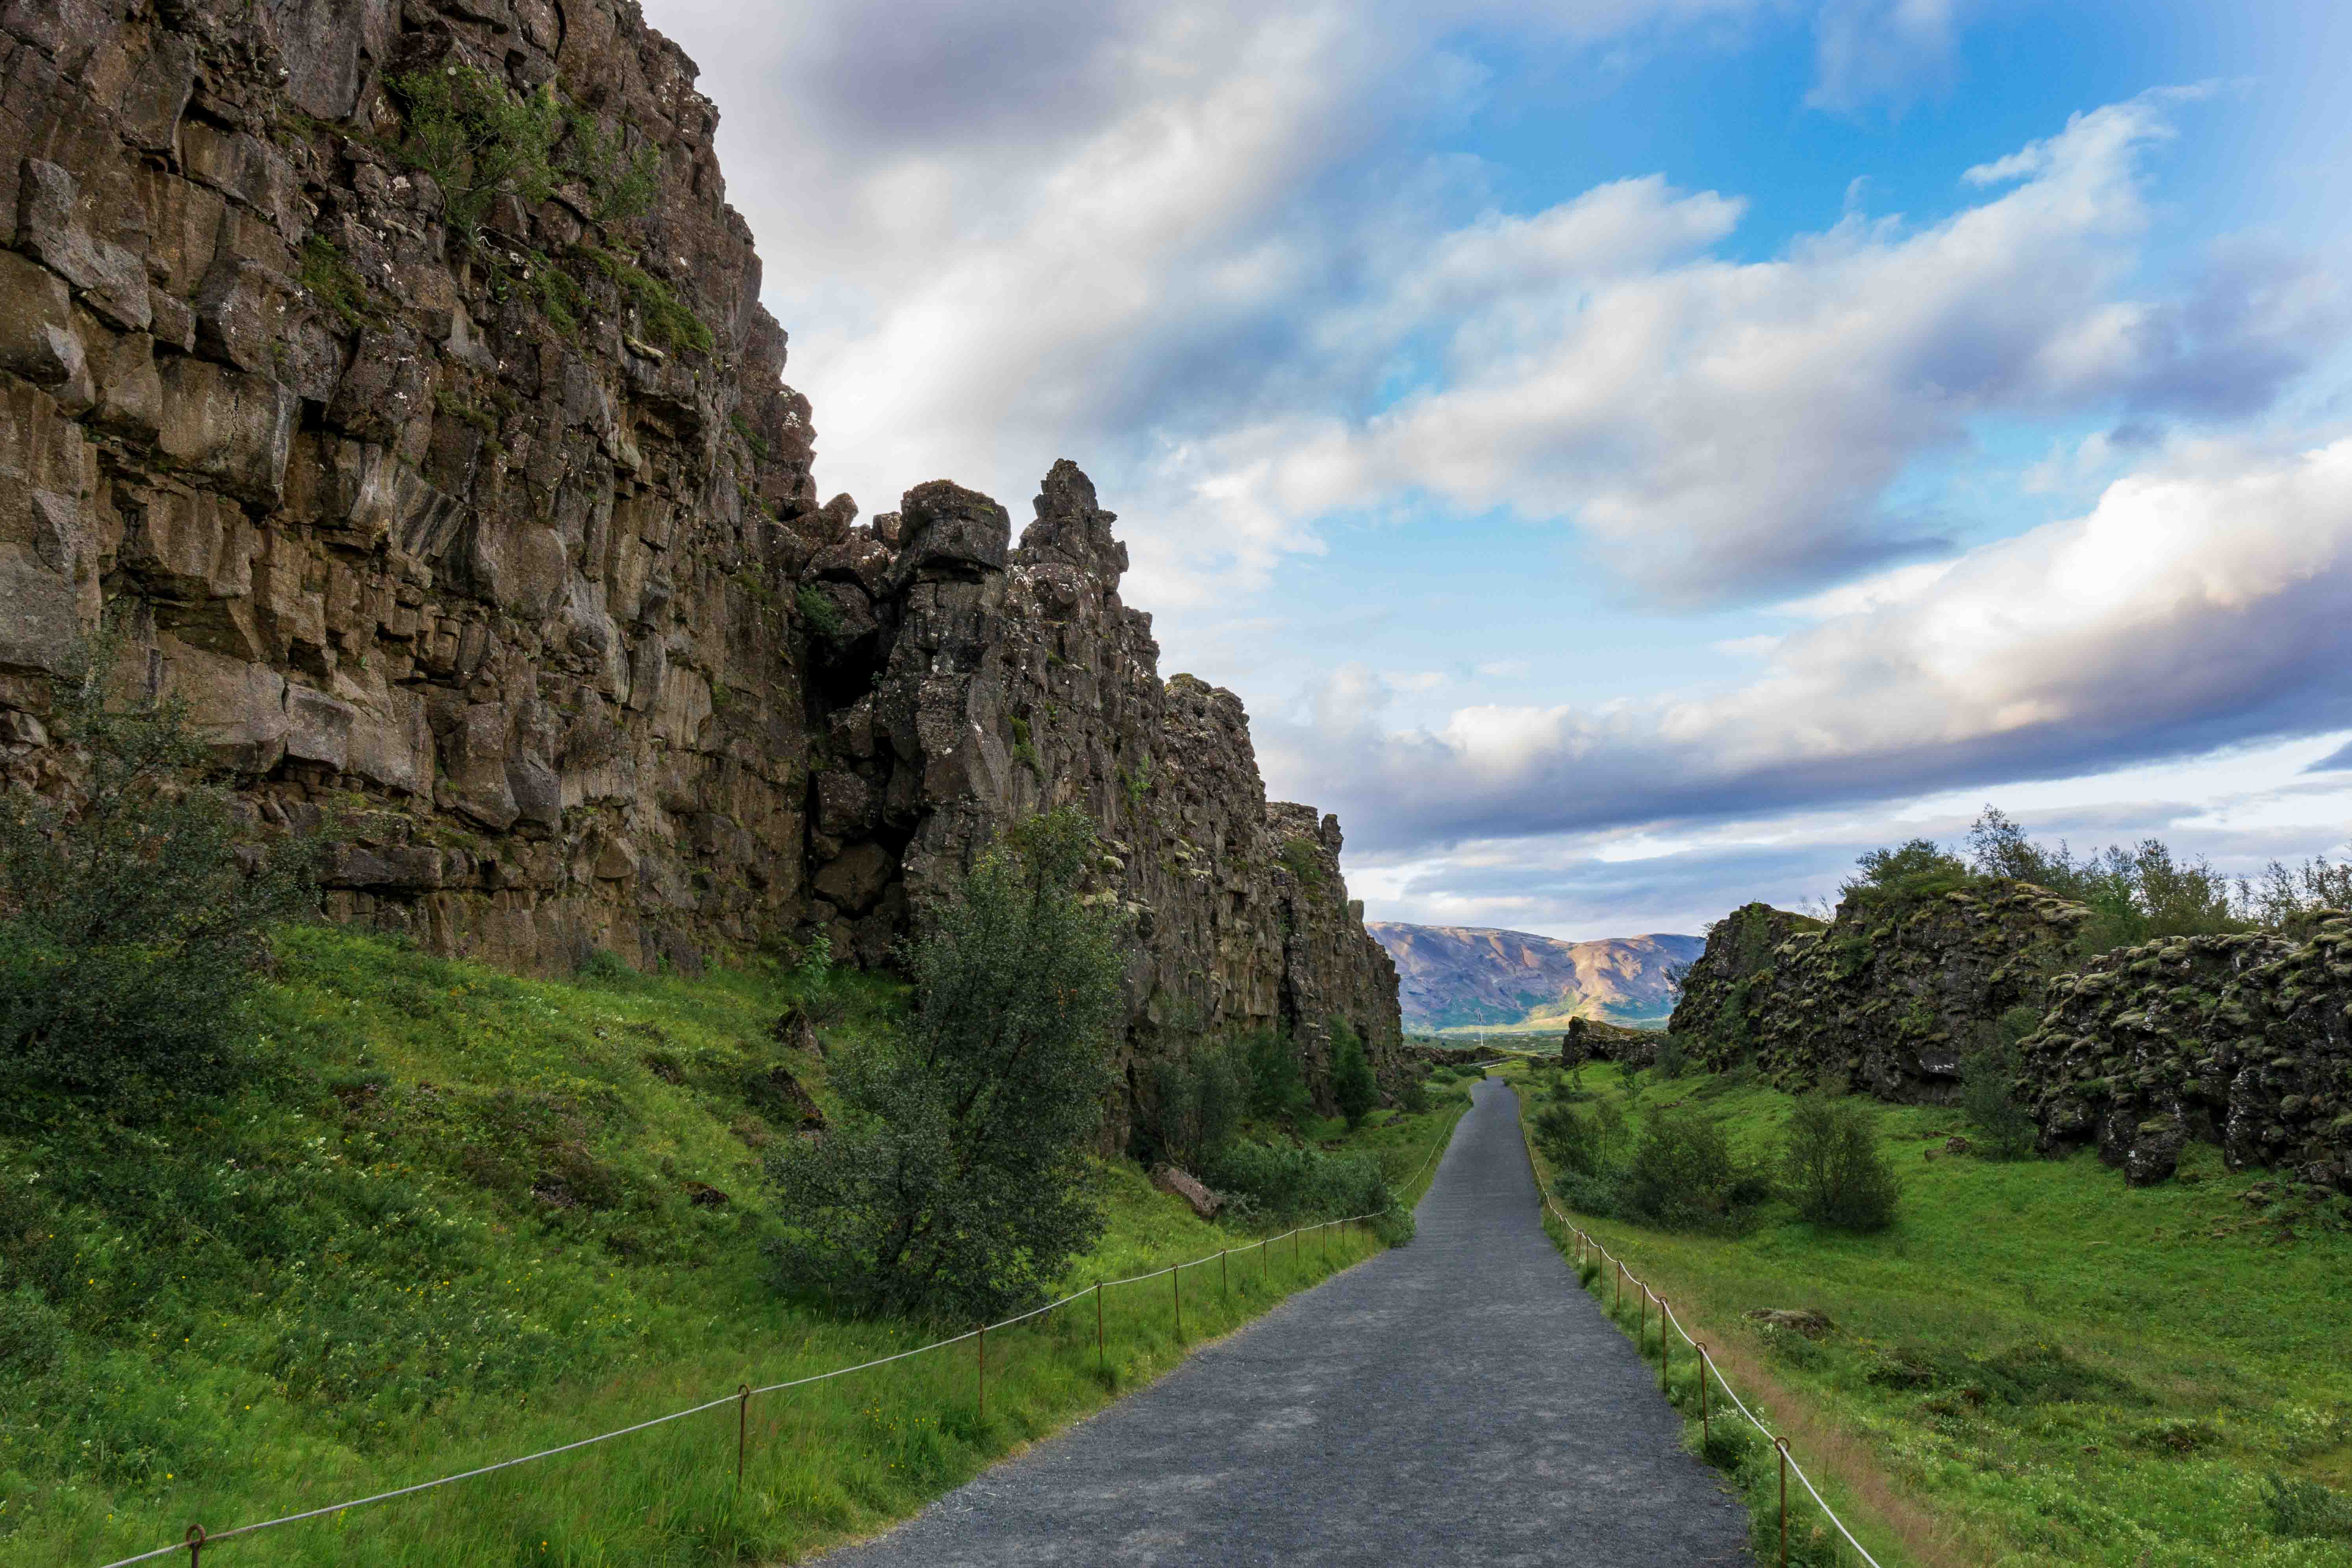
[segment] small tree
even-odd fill
[[[1265,1028],[1246,1037],[1242,1046],[1249,1083],[1251,1113],[1265,1121],[1294,1121],[1307,1110],[1311,1102],[1298,1050],[1286,1032]]]
[[[1961,1060],[1960,1109],[1978,1131],[1978,1149],[1982,1154],[1994,1159],[2021,1159],[2032,1152],[2039,1128],[2029,1110],[2018,1101],[2016,1091],[2022,1073],[2021,1040],[2038,1026],[2039,1014],[2030,1005],[2018,1005],[2005,1011],[1980,1047]]]
[[[1737,1159],[1720,1121],[1686,1110],[1662,1109],[1651,1115],[1636,1142],[1622,1183],[1622,1201],[1632,1215],[1667,1229],[1722,1228],[1740,1224],[1748,1210],[1769,1194],[1769,1184]]]
[[[1237,1136],[1249,1098],[1248,1065],[1240,1047],[1221,1042],[1203,1042],[1187,1058],[1164,1058],[1152,1067],[1152,1127],[1161,1157],[1197,1173]]]
[[[845,1113],[823,1138],[789,1143],[772,1163],[786,1222],[774,1253],[786,1285],[824,1287],[861,1306],[975,1318],[1028,1302],[1100,1233],[1101,1214],[1084,1190],[1084,1144],[1098,1125],[1120,1003],[1123,926],[1115,910],[1080,896],[1095,840],[1090,823],[1065,811],[1023,824],[975,868],[959,895],[930,912],[928,932],[908,952],[916,1005],[903,1035],[842,1053],[834,1078]]]
[[[1331,1026],[1334,1044],[1331,1082],[1333,1096],[1350,1131],[1360,1126],[1379,1103],[1380,1090],[1361,1039],[1349,1026],[1336,1019]]]
[[[237,1066],[247,1007],[268,957],[268,928],[314,910],[315,846],[283,842],[270,853],[256,841],[234,796],[213,782],[210,753],[179,699],[122,694],[115,679],[117,645],[110,636],[77,650],[71,667],[52,684],[54,737],[85,760],[77,792],[61,801],[15,792],[0,803],[0,1071],[71,1092],[110,1094],[131,1109],[140,1091],[217,1088]]]
[[[1788,1191],[1802,1216],[1815,1223],[1858,1233],[1880,1232],[1895,1223],[1899,1202],[1899,1186],[1895,1173],[1878,1148],[1874,1114],[1864,1103],[1842,1097],[1813,1095],[1799,1100],[1790,1115],[1785,1159]]]

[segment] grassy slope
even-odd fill
[[[1893,1232],[1862,1238],[1814,1228],[1780,1206],[1744,1238],[1674,1236],[1580,1216],[1580,1222],[1673,1300],[1694,1331],[1724,1347],[1726,1366],[1796,1423],[1791,1447],[1804,1459],[1810,1440],[1849,1489],[1832,1500],[1870,1510],[1864,1538],[1886,1563],[2352,1565],[2352,1542],[2274,1535],[2262,1482],[2268,1472],[2352,1488],[2352,1236],[2341,1230],[2284,1233],[2241,1199],[2260,1176],[2222,1172],[2215,1150],[2197,1148],[2183,1164],[2194,1181],[2135,1191],[2093,1157],[2002,1163],[1940,1154],[1942,1135],[1962,1130],[1949,1110],[1887,1109],[1881,1135],[1904,1180],[1904,1219]],[[2072,1402],[1978,1405],[1956,1387],[1908,1388],[1884,1381],[1901,1354],[1981,1357],[2046,1342],[2127,1385]],[[1688,1099],[1723,1113],[1741,1147],[1760,1157],[1776,1150],[1789,1098],[1756,1086],[1692,1077],[1667,1082],[1592,1068],[1583,1080],[1633,1110]],[[1819,1345],[1759,1331],[1740,1315],[1755,1307],[1820,1308],[1840,1331]]]
[[[216,1530],[530,1452],[759,1384],[822,1371],[925,1342],[931,1329],[849,1321],[778,1300],[764,1282],[759,1243],[772,1225],[758,1151],[795,1123],[766,1076],[781,1061],[823,1098],[822,1063],[767,1037],[791,983],[758,971],[573,984],[528,983],[346,933],[308,929],[285,936],[283,973],[264,1002],[267,1075],[235,1099],[128,1130],[51,1106],[0,1131],[0,1563],[98,1563],[176,1539],[190,1520]],[[788,1557],[900,1518],[1003,1454],[1169,1367],[1181,1354],[1164,1282],[1108,1294],[1108,1372],[1097,1370],[1092,1311],[1082,1305],[990,1337],[987,1417],[979,1416],[971,1344],[753,1403],[744,1488],[733,1490],[735,1411],[728,1406],[592,1449],[409,1499],[222,1545],[241,1563],[688,1563]],[[1097,1173],[1110,1226],[1069,1283],[1130,1275],[1251,1241],[1202,1222],[1123,1165]],[[1229,1298],[1215,1266],[1184,1274],[1186,1340],[1197,1342],[1375,1248],[1350,1236],[1234,1260]],[[1358,1138],[1407,1173],[1459,1108],[1443,1101],[1432,1113],[1368,1127]],[[886,1026],[898,998],[866,984],[828,1041]]]

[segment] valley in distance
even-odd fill
[[[1403,1026],[1413,1033],[1559,1033],[1572,1017],[1636,1028],[1664,1029],[1680,994],[1679,976],[1706,948],[1702,936],[1662,933],[1576,942],[1502,929],[1368,921],[1365,928],[1385,948],[1398,971]]]

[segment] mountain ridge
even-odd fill
[[[1398,972],[1404,1026],[1414,1029],[1564,1027],[1571,1016],[1636,1026],[1662,1026],[1680,994],[1675,976],[1705,949],[1704,938],[1663,932],[1578,942],[1499,928],[1367,921],[1366,930],[1386,949]]]

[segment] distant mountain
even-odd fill
[[[1562,1028],[1574,1015],[1622,1025],[1662,1026],[1677,997],[1674,975],[1704,951],[1704,938],[1679,934],[1656,934],[1576,942],[1506,930],[1368,922],[1367,929],[1387,950],[1398,969],[1404,1026],[1409,1029],[1427,1031],[1470,1026],[1511,1029]]]

